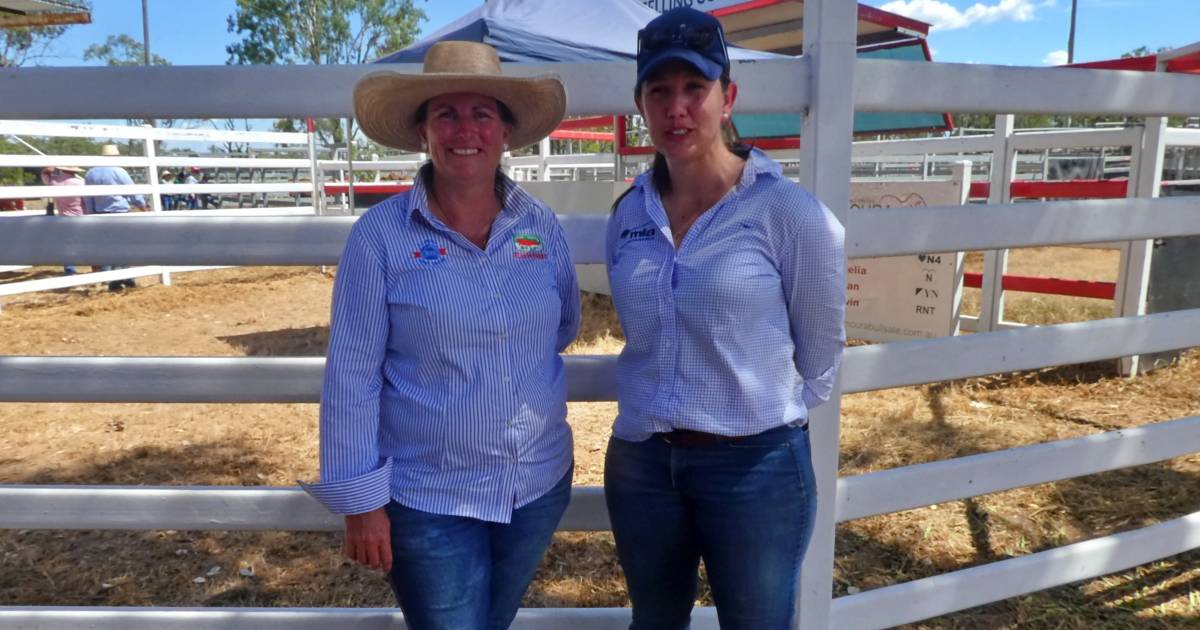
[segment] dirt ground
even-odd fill
[[[382,578],[339,557],[337,534],[212,532],[0,531],[0,605],[315,606],[391,606],[391,595]],[[0,404],[5,447],[0,456],[0,483],[285,486],[316,477],[316,405],[24,404]],[[843,402],[841,474],[849,475],[1200,414],[1200,358],[1193,353],[1174,366],[1134,380],[1115,377],[1110,363],[1054,369],[846,396]],[[0,313],[0,355],[199,356],[317,356],[325,349],[331,276],[314,268],[256,268],[178,274],[170,288],[145,279],[137,289],[115,294],[89,287],[8,299]],[[1200,454],[1161,463],[855,521],[839,527],[835,590],[840,595],[924,577],[1181,516],[1200,506]],[[1200,553],[1192,552],[1129,571],[924,622],[911,628],[1200,628]],[[609,534],[558,534],[525,601],[526,606],[627,606],[628,602]],[[599,485],[615,403],[572,403],[577,485]],[[1009,272],[1114,280],[1116,261],[1111,252],[1031,250],[1015,253]],[[1108,303],[1013,294],[1008,319],[1041,323],[1106,316]],[[618,326],[605,298],[587,297],[584,332],[569,353],[616,353],[621,344]],[[0,275],[0,280],[52,273],[40,268],[27,273]]]

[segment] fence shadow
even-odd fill
[[[220,336],[219,340],[244,352],[248,356],[271,357],[325,356],[328,344],[329,334],[329,326],[313,326],[304,328],[291,328],[238,335]]]
[[[0,601],[7,605],[203,606],[392,606],[395,602],[383,577],[340,556],[341,533],[205,531],[0,530]],[[172,484],[257,485],[264,464],[251,447],[235,443],[211,442],[170,448],[144,446],[110,460],[62,464],[10,482],[34,484]]]

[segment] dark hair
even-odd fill
[[[722,135],[727,148],[733,153],[743,160],[748,160],[752,147],[742,142],[731,120],[724,120],[721,126]],[[666,194],[671,191],[672,185],[668,166],[664,155],[656,150],[652,167],[652,181],[660,194]],[[732,82],[730,75],[726,72],[720,76],[719,81],[723,91],[727,90]],[[635,98],[636,98],[645,82],[635,85]],[[652,81],[659,73],[655,72],[645,78]]]

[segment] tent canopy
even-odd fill
[[[381,57],[375,63],[421,63],[429,47],[441,40],[476,41],[486,43],[497,49],[501,61],[532,63],[631,60],[636,57],[636,32],[660,13],[638,0],[489,0],[431,35],[405,48]],[[948,122],[943,114],[911,114],[868,113],[856,117],[856,132],[863,133],[888,131],[944,129]],[[747,114],[735,116],[735,123],[745,138],[789,137],[799,135],[799,115]],[[887,51],[863,51],[864,55],[927,61],[927,51],[921,39],[909,35],[906,42],[886,43]],[[730,46],[730,57],[735,60],[779,58],[779,54]],[[770,0],[781,9],[793,10],[799,3]],[[738,6],[712,12],[719,17],[723,11],[739,11]],[[903,43],[907,50],[898,50]]]
[[[457,40],[483,42],[496,48],[503,62],[545,62],[633,60],[636,56],[636,32],[659,14],[636,0],[490,0],[422,40],[379,59],[378,63],[420,63],[429,47],[440,40]],[[779,55],[731,47],[730,56],[734,60],[773,58]]]

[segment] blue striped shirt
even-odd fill
[[[755,149],[734,189],[693,223],[676,251],[665,209],[649,172],[639,176],[614,212],[607,229],[607,265],[616,309],[627,341],[618,361],[618,414],[613,435],[629,441],[642,441],[652,433],[683,429],[733,436],[754,434],[789,423],[806,422],[809,410],[829,398],[845,341],[844,324],[845,289],[844,230],[835,217],[806,190],[783,177],[780,166]]]
[[[130,202],[139,207],[145,207],[144,198],[140,195],[117,195],[113,196],[100,196],[84,197],[85,214],[98,214],[127,213],[130,209]],[[133,181],[126,170],[120,167],[111,167],[101,166],[89,169],[86,173],[84,178],[87,185],[133,185]]]
[[[514,509],[530,503],[551,489],[572,466],[572,437],[566,418],[566,387],[561,352],[578,333],[580,308],[577,280],[562,230],[551,210],[505,177],[501,190],[503,205],[483,251],[431,214],[426,189],[419,179],[413,189],[374,206],[354,224],[342,255],[334,287],[330,338],[320,412],[320,483],[301,485],[335,514],[359,514],[381,507],[393,499],[408,507],[428,512],[508,523]]]

